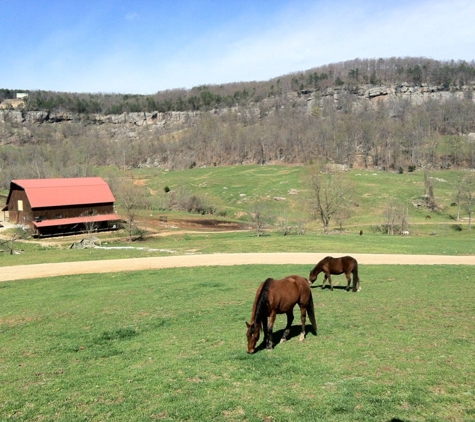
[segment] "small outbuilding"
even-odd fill
[[[117,228],[120,219],[114,210],[115,199],[107,183],[101,177],[86,177],[84,178],[25,179],[11,181],[9,194],[3,211],[8,211],[9,222],[29,228],[37,236],[49,236],[75,234],[88,231],[112,230]]]

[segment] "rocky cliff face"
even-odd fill
[[[183,123],[187,121],[195,119],[199,114],[199,112],[173,112],[161,113],[157,112],[149,113],[145,112],[137,113],[124,113],[119,115],[81,114],[75,114],[67,112],[55,111],[29,111],[14,109],[5,109],[0,111],[0,123],[3,121],[9,121],[17,123],[38,124],[47,123],[70,122],[83,122],[91,124],[103,124],[105,123],[123,125],[125,124],[142,126],[145,125],[163,125],[167,123]]]
[[[363,104],[366,102],[375,102],[375,100],[385,100],[389,99],[398,100],[407,100],[414,104],[421,104],[431,99],[441,101],[452,99],[472,98],[475,102],[475,98],[471,95],[475,88],[475,81],[470,85],[462,86],[455,90],[448,90],[441,86],[422,84],[419,86],[410,85],[406,83],[391,86],[379,85],[381,86],[366,85],[362,85],[354,89],[351,94],[358,104]],[[348,89],[345,88],[331,87],[322,92],[322,99],[333,99],[337,106],[341,103],[344,96],[348,94]],[[316,97],[314,93],[307,93],[309,102],[316,106]]]
[[[316,106],[322,106],[325,101],[333,100],[337,107],[342,107],[343,102],[349,97],[358,104],[374,103],[380,100],[407,100],[413,103],[419,104],[431,99],[442,101],[454,98],[458,99],[469,98],[475,101],[471,95],[475,87],[475,82],[470,85],[464,86],[454,90],[447,90],[440,86],[434,86],[426,84],[415,86],[404,83],[392,86],[361,85],[349,91],[347,87],[336,87],[328,88],[322,92],[305,91],[298,94],[290,92],[281,104],[290,103],[294,106],[305,108],[309,111]],[[66,122],[80,122],[99,125],[104,124],[136,126],[144,126],[149,125],[170,127],[191,124],[204,114],[200,111],[145,112],[123,113],[119,115],[81,114],[58,111],[27,111],[23,109],[23,102],[13,103],[9,100],[5,100],[0,106],[0,124],[8,121],[17,124],[36,124]],[[259,116],[261,111],[258,104],[253,106],[229,109],[212,110],[208,113],[219,114],[225,114],[231,111],[244,112],[254,117]],[[276,102],[272,99],[265,99],[260,106]]]

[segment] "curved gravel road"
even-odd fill
[[[475,256],[410,255],[370,254],[335,253],[237,253],[235,254],[213,254],[138,258],[77,262],[51,263],[0,267],[0,281],[18,280],[76,274],[104,273],[182,267],[209,266],[225,266],[255,264],[284,264],[309,265],[309,271],[320,260],[329,255],[336,256],[352,255],[360,264],[377,265],[385,264],[430,265],[440,264],[445,265],[475,265]]]

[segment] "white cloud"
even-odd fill
[[[131,13],[126,14],[125,19],[129,21],[133,21],[138,20],[140,16],[139,14],[135,12],[131,12]]]
[[[457,59],[473,60],[475,3],[471,0],[421,0],[380,2],[376,0],[358,1],[288,2],[286,7],[258,19],[254,15],[247,19],[244,13],[233,22],[208,28],[205,33],[185,34],[186,23],[176,29],[179,35],[158,32],[140,33],[135,40],[130,34],[110,34],[107,42],[101,39],[86,39],[90,28],[87,23],[67,31],[53,31],[29,53],[25,53],[21,60],[8,66],[12,88],[100,92],[154,93],[159,90],[250,80],[265,80],[295,71],[301,71],[322,65],[358,58],[421,56],[442,60]],[[131,22],[142,19],[138,12],[121,13],[121,17]]]

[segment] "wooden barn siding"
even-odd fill
[[[18,189],[12,189],[10,200],[8,205],[9,217],[10,222],[29,226],[33,226],[32,222],[37,218],[43,220],[78,217],[86,215],[105,214],[110,214],[114,213],[114,207],[113,203],[97,204],[86,204],[78,206],[68,206],[41,208],[32,209],[25,191]],[[18,200],[23,200],[23,211],[18,211]]]
[[[112,202],[107,204],[87,204],[79,206],[68,206],[44,208],[37,208],[32,211],[33,221],[36,217],[42,220],[49,220],[78,217],[88,215],[95,215],[110,214],[114,213],[114,208]]]
[[[12,190],[10,200],[8,204],[9,217],[9,221],[16,224],[23,224],[27,225],[31,220],[31,207],[27,196],[25,190]],[[23,200],[23,211],[18,211],[18,200]]]
[[[88,230],[84,223],[77,223],[79,224],[67,225],[63,225],[44,227],[34,229],[34,235],[38,237],[48,237],[52,236],[65,235],[78,234]],[[118,224],[116,221],[112,222],[108,221],[98,222],[94,224],[94,231],[113,230],[118,228]],[[58,219],[58,223],[60,223],[62,219]]]

